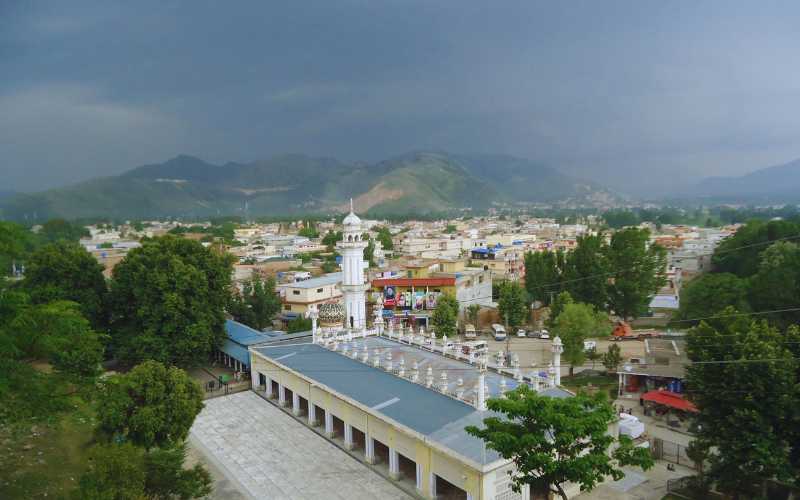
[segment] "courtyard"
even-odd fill
[[[235,484],[245,497],[260,499],[406,499],[411,498],[388,481],[287,414],[250,391],[206,400],[204,409],[198,416],[191,430],[191,439],[210,461],[216,464],[230,481]]]

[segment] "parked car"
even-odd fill
[[[596,350],[597,346],[597,342],[593,340],[588,340],[584,341],[584,351],[587,351]]]
[[[477,334],[474,325],[470,324],[466,324],[464,330],[464,337],[469,339],[473,338],[476,338]]]
[[[527,338],[540,338],[540,332],[534,331],[531,331],[527,332]]]
[[[548,339],[550,338],[549,333],[547,330],[542,330],[540,333],[539,338],[542,339]]]
[[[525,338],[526,336],[526,331],[523,329],[518,329],[517,332],[517,337]]]
[[[499,341],[506,340],[507,334],[505,329],[503,325],[499,324],[493,324],[492,327],[494,338],[494,340]]]

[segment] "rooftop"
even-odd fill
[[[324,275],[319,277],[301,281],[281,284],[277,288],[293,288],[308,289],[331,285],[341,282],[343,274],[342,272],[337,272]]]
[[[495,414],[488,411],[480,411],[469,404],[439,391],[443,389],[451,394],[459,387],[457,379],[462,378],[463,398],[471,401],[474,397],[479,373],[475,366],[416,347],[403,344],[381,337],[368,337],[341,344],[338,352],[312,343],[281,346],[261,345],[250,349],[369,409],[373,413],[380,414],[408,428],[478,464],[485,465],[501,459],[496,452],[486,449],[482,441],[467,434],[463,428],[470,424],[480,425],[483,419]],[[499,396],[502,380],[509,391],[519,384],[514,378],[488,370],[485,377],[490,397]],[[419,365],[419,383],[371,365],[378,356],[385,369],[390,354],[395,373],[403,359],[406,377],[411,377],[414,361]],[[553,397],[570,397],[571,393],[559,388],[546,388],[539,393]],[[352,357],[353,350],[361,357],[365,346],[370,356],[369,365]],[[432,368],[434,388],[424,387],[428,368]],[[448,374],[444,382],[441,378],[442,372]]]

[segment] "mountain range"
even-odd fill
[[[619,202],[620,197],[597,183],[574,178],[533,161],[504,155],[458,155],[441,152],[415,152],[372,164],[344,162],[331,158],[318,158],[301,155],[284,155],[249,163],[230,162],[223,165],[214,165],[195,157],[182,155],[161,163],[142,166],[114,176],[93,179],[70,186],[35,193],[17,194],[0,200],[0,216],[11,219],[41,220],[53,217],[76,218],[106,217],[110,218],[203,217],[222,215],[291,215],[343,212],[352,196],[358,210],[375,216],[395,214],[429,214],[467,209],[480,210],[495,206],[542,203],[578,206],[610,206]]]
[[[748,202],[779,203],[797,203],[800,199],[800,159],[786,163],[761,169],[738,177],[712,177],[704,179],[689,192],[695,197],[710,198],[716,201],[737,203]]]

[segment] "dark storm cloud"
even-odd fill
[[[733,2],[430,2],[426,1],[270,2],[70,2],[0,2],[0,157],[5,183],[12,188],[32,190],[119,171],[186,152],[214,161],[247,160],[290,151],[370,161],[413,149],[433,148],[461,152],[500,152],[524,156],[626,188],[674,183],[707,175],[734,173],[800,157],[800,66],[796,62],[800,38],[796,25],[800,4]]]

